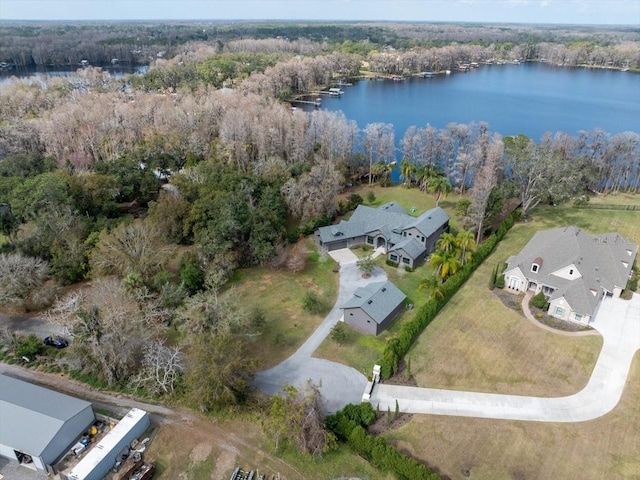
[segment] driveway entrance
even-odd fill
[[[350,249],[346,248],[344,249],[340,249],[328,252],[331,257],[339,264],[342,265],[357,262],[358,258]]]

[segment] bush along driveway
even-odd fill
[[[604,415],[612,410],[620,400],[635,353],[640,349],[640,295],[635,293],[630,301],[617,298],[605,298],[592,325],[603,337],[603,346],[589,381],[584,389],[573,395],[563,397],[549,398],[493,394],[377,384],[370,399],[372,405],[378,405],[381,410],[394,409],[397,400],[400,412],[546,422],[578,422],[591,420]]]
[[[309,380],[320,387],[325,403],[325,411],[334,413],[350,403],[360,403],[367,381],[365,375],[353,368],[329,360],[312,357],[314,352],[329,334],[332,328],[342,317],[341,306],[353,295],[356,289],[369,283],[386,280],[386,274],[381,268],[376,268],[370,278],[364,279],[360,270],[356,264],[357,257],[347,250],[346,252],[341,251],[336,258],[340,264],[340,281],[337,301],[322,323],[296,352],[280,364],[268,370],[257,373],[253,385],[269,395],[279,393],[284,385],[290,385],[302,390]]]

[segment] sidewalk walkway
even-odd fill
[[[388,408],[395,409],[396,399],[401,412],[547,422],[577,422],[591,420],[604,415],[613,409],[620,400],[635,353],[640,349],[640,295],[634,294],[630,301],[614,298],[606,298],[601,305],[597,316],[592,325],[603,337],[603,346],[589,381],[584,389],[573,395],[565,397],[549,398],[481,393],[377,384],[371,396],[371,405],[384,411]]]
[[[528,290],[525,295],[522,302],[522,309],[524,316],[536,326],[542,329],[556,334],[568,336],[580,336],[599,335],[598,331],[594,330],[569,331],[565,331],[553,328],[538,321],[531,312],[529,306],[530,301],[533,296],[533,291]]]

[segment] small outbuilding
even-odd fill
[[[150,424],[149,414],[141,409],[133,408],[109,431],[99,443],[91,448],[83,459],[67,474],[63,472],[63,478],[70,480],[101,480],[114,468],[120,466],[129,455],[132,442],[143,434]]]
[[[0,456],[15,460],[25,466],[52,474],[51,466],[58,462],[68,451],[71,447],[94,422],[95,418],[90,402],[82,400],[5,375],[0,375]]]
[[[357,289],[352,298],[347,301],[342,307],[344,314],[344,322],[353,328],[363,333],[377,335],[385,329],[396,317],[401,312],[406,295],[390,281],[372,283]]]

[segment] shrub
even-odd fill
[[[37,355],[41,352],[43,348],[43,344],[38,337],[31,333],[29,336],[18,339],[16,343],[15,351],[15,355],[19,357],[25,356],[31,359]]]
[[[348,205],[347,203],[348,210],[354,210],[359,205],[363,203],[363,199],[360,195],[353,193],[355,194],[351,194],[348,198]]]
[[[388,259],[384,262],[389,266],[394,267],[398,267],[398,263],[393,261],[389,259]]]
[[[181,258],[179,270],[180,279],[185,289],[192,295],[203,289],[205,282],[205,273],[196,255],[191,252],[186,252]]]
[[[405,266],[404,269],[407,272],[412,272],[415,270],[410,266]]]
[[[496,287],[501,289],[505,287],[505,279],[504,275],[500,275],[496,277],[495,285]]]
[[[415,340],[430,323],[440,310],[466,281],[481,262],[492,253],[500,239],[504,237],[509,228],[513,225],[520,211],[516,210],[509,215],[502,224],[498,234],[491,235],[482,243],[474,253],[471,261],[463,266],[458,272],[447,279],[440,288],[442,296],[428,301],[419,309],[411,320],[402,324],[399,335],[390,339],[385,346],[382,356],[378,363],[381,367],[381,374],[383,378],[387,378],[396,373],[399,361],[408,351]],[[387,264],[390,265],[394,262],[387,260]]]
[[[631,291],[635,291],[638,289],[638,285],[639,277],[637,276],[636,276],[628,281],[627,289]]]
[[[373,204],[375,202],[376,198],[375,193],[374,194],[373,190],[369,190],[366,195],[367,201],[369,204]]]
[[[498,267],[496,266],[492,271],[490,278],[489,285],[489,287],[491,290],[495,288],[496,286],[497,275],[497,271]]]
[[[339,321],[337,324],[332,327],[330,335],[332,340],[339,344],[345,343],[347,335],[345,326],[344,322]]]
[[[303,306],[304,310],[310,313],[314,314],[318,314],[325,310],[325,303],[316,293],[312,291],[308,291],[303,299]]]
[[[545,295],[541,292],[532,297],[531,304],[536,307],[541,309],[545,309],[548,305]]]

